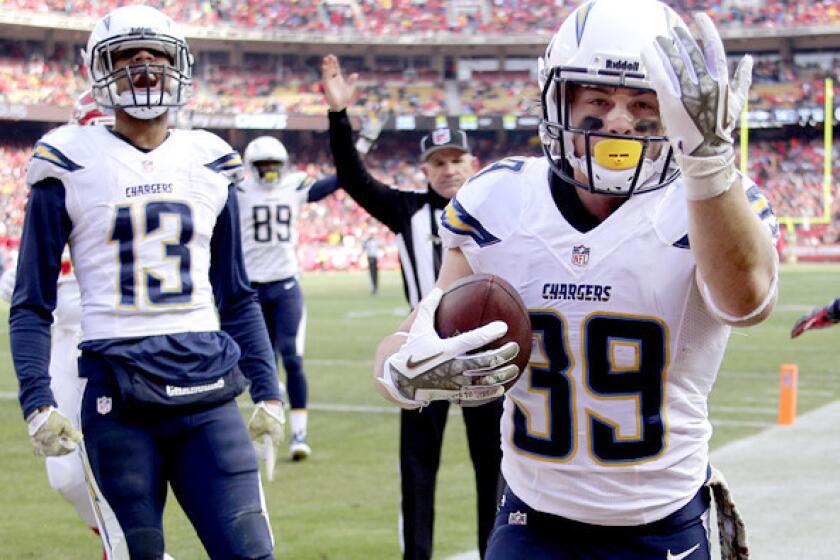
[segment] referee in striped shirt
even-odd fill
[[[472,156],[465,131],[440,128],[421,140],[422,170],[428,180],[428,191],[423,193],[400,191],[376,180],[367,172],[354,146],[351,126],[346,110],[354,95],[356,76],[351,74],[345,81],[336,56],[329,55],[322,61],[322,80],[329,107],[329,136],[339,183],[358,204],[397,235],[406,297],[412,309],[433,288],[441,262],[441,244],[438,234],[439,218],[448,201],[478,168],[478,161]],[[402,489],[400,535],[403,558],[407,560],[426,560],[432,557],[435,485],[449,405],[448,401],[434,401],[422,410],[402,410],[400,428],[400,472]],[[499,400],[481,406],[462,409],[466,426],[470,454],[475,470],[478,501],[478,546],[482,557],[492,528],[500,491],[500,422],[503,402]]]

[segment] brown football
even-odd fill
[[[458,280],[446,289],[436,311],[435,322],[436,331],[443,338],[448,338],[484,325],[496,320],[504,321],[508,326],[507,334],[490,344],[484,348],[496,348],[510,341],[516,341],[521,349],[514,361],[522,373],[528,364],[532,348],[532,338],[530,318],[526,306],[517,292],[506,280],[491,274],[473,274]],[[517,379],[513,379],[505,384],[505,391],[511,388]]]

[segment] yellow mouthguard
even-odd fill
[[[280,178],[279,177],[279,172],[275,171],[268,171],[263,174],[263,179],[267,181],[275,181]]]
[[[611,170],[624,170],[636,167],[641,157],[642,147],[641,143],[633,140],[613,139],[606,139],[594,145],[594,158],[597,163],[604,168]]]

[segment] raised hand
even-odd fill
[[[338,59],[334,54],[329,54],[323,58],[321,66],[322,82],[325,95],[327,99],[330,111],[340,111],[347,108],[352,102],[355,92],[355,85],[358,78],[358,74],[354,73],[345,78],[342,73]]]
[[[741,60],[730,82],[723,42],[708,14],[696,13],[695,18],[703,45],[702,49],[685,28],[677,26],[673,31],[673,37],[657,37],[656,42],[642,53],[642,58],[659,101],[662,121],[686,181],[689,200],[700,200],[716,196],[728,190],[737,177],[734,163],[733,132],[745,102],[751,82],[752,58],[748,55]]]

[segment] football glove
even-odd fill
[[[685,29],[679,26],[674,29],[674,38],[657,37],[655,43],[642,52],[642,58],[659,101],[662,121],[675,153],[675,158],[685,178],[686,192],[689,200],[702,200],[712,198],[726,192],[738,178],[735,164],[732,134],[745,103],[752,78],[752,57],[748,55],[741,59],[730,82],[725,52],[721,38],[712,21],[706,13],[696,13],[695,18],[703,46],[703,50]]]
[[[273,481],[278,447],[284,439],[285,415],[282,403],[269,403],[262,401],[257,403],[248,423],[248,430],[257,454],[258,458],[264,460],[266,469],[266,476],[269,481]]]
[[[32,444],[34,453],[39,456],[49,457],[64,455],[73,451],[82,440],[82,435],[62,413],[54,407],[50,406],[46,410],[33,412],[27,419],[28,429]]]
[[[791,338],[795,338],[799,336],[807,330],[816,329],[821,329],[830,327],[840,322],[840,315],[836,314],[835,302],[827,306],[815,308],[809,313],[799,318],[796,322],[791,332]]]
[[[450,338],[441,339],[434,328],[435,312],[443,294],[441,288],[434,288],[418,306],[417,313],[404,345],[386,361],[384,375],[379,381],[393,398],[403,407],[414,408],[425,406],[432,400],[445,400],[468,404],[472,401],[482,401],[501,396],[504,392],[503,384],[517,377],[520,369],[511,362],[520,351],[516,342],[509,342],[498,348],[469,354],[502,336],[507,332],[507,325],[500,320]]]

